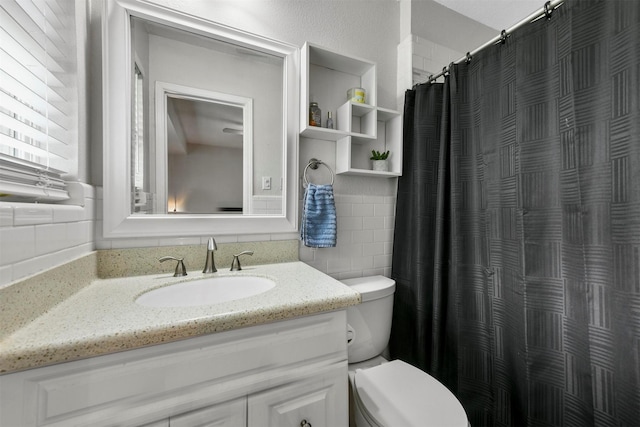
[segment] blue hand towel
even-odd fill
[[[307,247],[319,248],[336,247],[336,212],[332,185],[318,185],[309,183],[304,194],[303,210],[300,233],[301,239]]]

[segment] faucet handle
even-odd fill
[[[230,271],[238,271],[242,270],[240,263],[239,257],[242,255],[253,255],[254,251],[244,251],[238,254],[234,255],[233,254],[233,259]]]
[[[166,261],[168,260],[172,260],[177,261],[177,263],[173,277],[179,277],[186,276],[187,274],[184,262],[183,263],[184,258],[178,258],[171,256],[165,256],[158,259],[161,263]]]

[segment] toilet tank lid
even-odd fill
[[[395,280],[379,275],[376,276],[371,276],[342,280],[343,283],[360,293],[362,302],[369,301],[385,297],[393,294],[395,290]]]

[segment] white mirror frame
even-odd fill
[[[298,223],[297,177],[298,171],[299,49],[294,46],[235,29],[175,10],[147,3],[142,0],[110,0],[104,2],[103,29],[103,168],[103,238],[209,236],[207,235],[292,233],[297,231]],[[282,215],[159,215],[131,215],[131,175],[130,170],[131,148],[131,71],[132,67],[130,15],[184,29],[195,33],[265,52],[283,58],[284,69],[283,82],[283,165],[285,181],[282,190]]]
[[[242,156],[243,180],[242,186],[243,198],[243,212],[253,213],[253,100],[249,98],[189,87],[166,82],[156,81],[155,112],[156,131],[155,158],[156,167],[154,192],[156,196],[156,212],[168,209],[168,161],[167,157],[168,147],[167,120],[167,97],[172,96],[179,98],[220,103],[236,107],[242,110],[243,129]]]

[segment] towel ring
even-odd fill
[[[320,160],[314,158],[310,159],[303,172],[303,177],[305,185],[305,187],[309,185],[309,181],[307,177],[307,172],[310,167],[315,170],[316,169],[317,169],[319,165],[323,165],[330,171],[331,175],[331,185],[335,184],[334,183],[334,178],[335,176],[333,170],[325,163]]]

